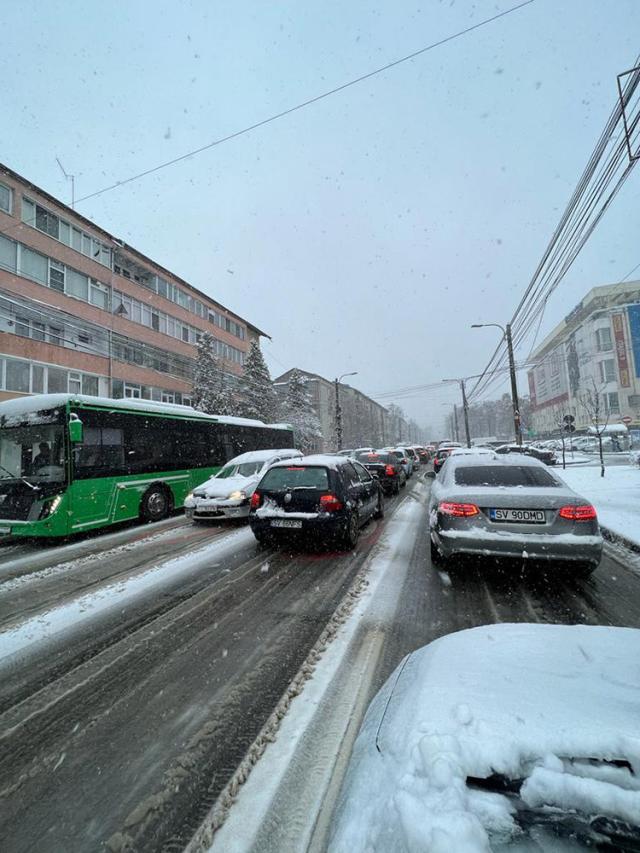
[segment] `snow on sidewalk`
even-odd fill
[[[592,502],[596,509],[600,523],[613,533],[631,541],[640,547],[640,468],[624,465],[606,467],[604,478],[600,477],[600,467],[579,467],[557,471],[558,475],[582,496]]]

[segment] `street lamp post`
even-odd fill
[[[518,392],[511,330],[511,325],[507,323],[506,328],[499,324],[495,323],[487,323],[485,324],[472,324],[471,328],[495,327],[500,329],[507,343],[511,389],[513,415],[515,438],[517,444],[522,445],[522,434]]]
[[[336,442],[338,451],[342,450],[342,412],[340,402],[339,390],[341,381],[344,377],[349,376],[357,375],[357,371],[346,373],[335,379],[335,420]]]

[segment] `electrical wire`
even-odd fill
[[[511,14],[533,3],[535,0],[525,0],[520,3],[455,33],[353,79],[277,113],[193,150],[152,167],[77,199],[76,204],[89,200],[195,156],[312,105],[332,96],[432,50],[459,38]]]

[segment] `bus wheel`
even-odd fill
[[[140,515],[143,520],[149,522],[153,522],[158,521],[164,518],[169,514],[171,507],[171,502],[169,494],[166,488],[160,485],[153,485],[143,496],[140,506]]]

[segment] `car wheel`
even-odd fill
[[[438,549],[436,544],[430,538],[430,547],[431,563],[434,568],[443,569],[445,568],[448,562],[447,558],[444,557]]]
[[[378,501],[377,508],[373,515],[373,518],[378,519],[384,519],[385,510],[384,499],[381,491],[378,496]]]
[[[271,538],[268,533],[261,531],[255,531],[254,529],[253,533],[259,545],[264,546],[271,544]]]
[[[595,564],[586,562],[577,562],[571,566],[571,570],[574,577],[581,578],[586,578],[590,577],[597,567]]]
[[[342,541],[343,544],[346,549],[351,549],[355,547],[358,541],[360,532],[358,515],[354,511],[349,517],[346,528],[343,534]]]
[[[159,521],[168,516],[171,508],[171,499],[168,491],[164,486],[156,485],[148,489],[141,500],[140,509],[140,516],[144,521],[151,522]]]
[[[396,481],[393,486],[392,493],[394,495],[398,495],[400,491],[400,486],[399,482]]]

